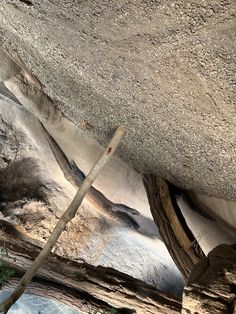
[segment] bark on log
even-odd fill
[[[187,287],[185,287],[183,301],[183,307],[182,314],[189,314],[232,314],[236,314],[236,246],[220,245],[210,252],[207,257],[200,261],[194,268],[189,278]]]
[[[51,254],[39,270],[36,277],[62,285],[77,292],[79,294],[83,293],[89,295],[93,300],[96,299],[98,303],[103,302],[117,309],[123,308],[130,309],[129,313],[156,313],[167,313],[165,314],[179,313],[181,309],[181,303],[177,300],[162,293],[155,288],[125,274],[112,269],[99,266],[97,267],[84,263],[77,263],[55,255]],[[8,252],[8,256],[4,258],[10,265],[20,271],[26,271],[40,251],[40,248],[28,242],[23,241],[17,238],[12,234],[7,233],[3,228],[0,232],[0,246],[5,248]]]
[[[43,297],[48,298],[67,305],[74,309],[87,313],[95,313],[102,309],[107,309],[108,314],[110,307],[105,303],[99,300],[93,298],[87,295],[74,290],[68,288],[62,285],[49,281],[43,280],[38,278],[34,278],[34,280],[26,287],[25,293]],[[17,285],[18,284],[22,274],[19,271],[19,277],[15,277],[10,279],[4,286],[4,290],[11,292],[16,289]],[[122,311],[117,310],[116,314],[122,314]]]
[[[174,261],[186,280],[189,276],[194,266],[199,260],[205,256],[193,234],[189,229],[181,212],[176,202],[171,195],[169,187],[165,180],[152,175],[144,175],[144,182],[152,214],[155,222],[163,238],[165,244]]]

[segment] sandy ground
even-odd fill
[[[20,58],[44,85],[46,93],[50,95],[60,110],[77,125],[86,122],[92,127],[83,132],[93,136],[104,145],[117,124],[123,124],[127,130],[127,135],[119,150],[119,154],[126,161],[130,161],[138,171],[155,173],[182,187],[223,198],[236,199],[235,134],[236,119],[235,110],[235,35],[236,25],[234,0],[156,1],[137,0],[133,1],[78,1],[34,0],[28,1],[2,0],[0,6],[0,40],[16,59]]]

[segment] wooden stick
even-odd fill
[[[110,159],[114,153],[122,138],[124,134],[124,127],[119,126],[116,131],[106,149],[104,152],[94,165],[86,178],[69,206],[57,223],[51,235],[42,250],[29,269],[22,278],[14,292],[0,305],[0,311],[6,314],[11,306],[17,301],[24,292],[27,286],[37,271],[56,243],[59,237],[69,221],[73,219],[88,190],[92,185],[101,170],[104,166]]]

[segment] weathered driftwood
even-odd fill
[[[99,266],[97,267],[84,263],[77,263],[50,253],[47,259],[38,271],[36,277],[45,280],[61,285],[81,295],[87,294],[88,298],[97,304],[103,303],[118,309],[123,308],[129,309],[129,313],[156,313],[164,313],[168,314],[175,313],[179,313],[181,309],[181,302],[160,292],[153,287],[143,282],[113,269]],[[0,246],[5,248],[8,252],[8,256],[4,259],[11,265],[20,271],[26,271],[40,251],[40,248],[28,242],[16,238],[14,234],[10,234],[3,229],[0,232]]]
[[[191,272],[194,266],[201,258],[205,256],[193,234],[189,229],[180,210],[171,195],[168,184],[162,179],[152,175],[144,175],[144,183],[147,193],[152,214],[155,222],[172,257],[175,263],[183,275],[186,280]]]
[[[188,280],[188,284],[184,291],[183,304],[183,308],[182,313],[189,314],[199,313],[200,314],[232,314],[236,313],[236,246],[220,245],[210,252],[207,257],[201,260],[194,268]]]

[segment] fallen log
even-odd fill
[[[26,294],[50,299],[55,301],[61,303],[61,305],[66,305],[73,309],[77,310],[84,313],[96,313],[103,309],[108,313],[112,312],[112,308],[106,303],[88,296],[87,294],[81,293],[72,289],[69,289],[63,285],[53,282],[36,278],[34,278],[27,287],[25,291]],[[18,276],[16,278],[16,273],[4,286],[4,290],[11,292],[15,290],[20,279],[22,275],[22,273],[18,271],[17,274]],[[117,314],[123,314],[119,309],[115,309]]]
[[[180,313],[181,307],[181,302],[170,296],[164,294],[153,287],[137,279],[113,269],[100,266],[95,267],[86,263],[80,263],[63,258],[51,253],[36,274],[36,279],[41,279],[61,285],[79,294],[77,295],[85,294],[98,305],[102,302],[118,310],[125,309],[130,311],[125,313],[151,314],[158,313],[165,314]],[[32,243],[32,238],[30,242],[19,239],[15,234],[11,234],[3,227],[0,231],[0,246],[6,250],[8,254],[3,258],[7,263],[18,271],[25,272],[31,264],[40,251],[40,247]]]

